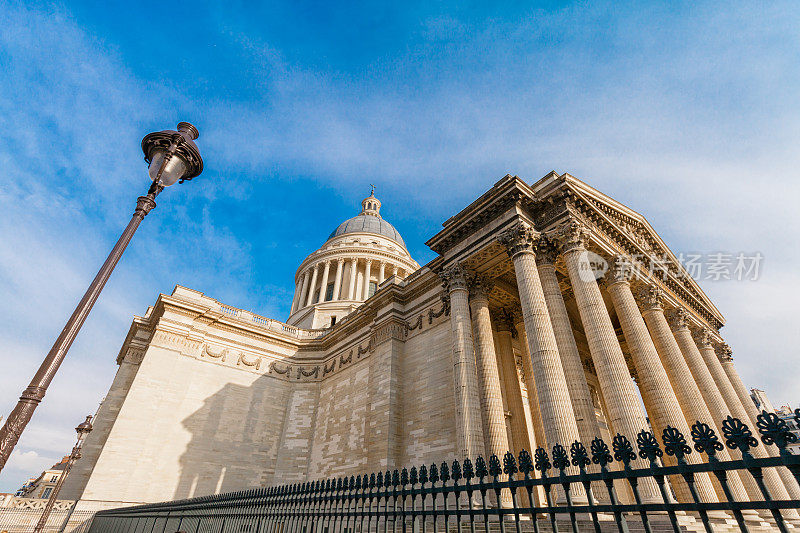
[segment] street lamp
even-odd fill
[[[194,140],[199,136],[198,129],[186,122],[180,122],[176,131],[168,130],[147,134],[142,141],[142,147],[152,183],[146,195],[139,197],[132,218],[66,324],[29,385],[23,392],[15,408],[9,415],[0,431],[0,471],[2,471],[22,433],[42,399],[55,374],[121,256],[144,217],[156,206],[155,197],[166,187],[178,182],[189,181],[203,171],[203,162]]]
[[[91,423],[92,417],[90,414],[87,419],[75,428],[78,434],[78,438],[61,475],[51,493],[33,533],[39,533],[43,530],[55,503],[60,490],[75,461],[81,457],[81,451],[82,443],[85,438],[93,429]]]

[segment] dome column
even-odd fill
[[[362,300],[365,301],[369,298],[369,286],[371,273],[371,269],[372,259],[366,259],[366,263],[364,279],[363,292],[363,296]]]
[[[299,277],[297,282],[292,304],[290,314],[295,312],[299,305],[301,298],[301,294],[304,281],[305,277],[305,272],[299,276]]]
[[[323,275],[319,291],[319,295],[318,302],[324,302],[327,290],[327,287],[330,269],[331,261],[327,260],[324,263]]]
[[[333,291],[332,300],[340,300],[340,291],[343,274],[344,265],[345,261],[342,257],[337,260],[337,268],[335,278]]]
[[[319,268],[319,262],[312,267],[313,271],[310,284],[306,301],[306,306],[309,306],[313,304],[314,295],[318,274]]]
[[[350,265],[350,271],[348,293],[348,300],[355,300],[356,280],[357,266],[358,258],[352,258]]]
[[[303,274],[303,283],[301,292],[300,297],[298,301],[297,310],[305,306],[304,303],[307,297],[308,289],[310,279],[309,274],[309,268]]]
[[[380,285],[385,279],[385,270],[386,262],[384,261],[380,261],[378,280],[378,285]]]

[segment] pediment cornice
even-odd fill
[[[674,298],[673,306],[685,306],[716,331],[724,325],[724,317],[714,305],[645,218],[638,213],[567,174],[562,187],[556,193],[561,203],[561,219],[571,216],[578,217],[600,235],[595,235],[594,242],[605,252],[612,255],[619,253],[636,259],[645,270],[659,273],[650,280]]]

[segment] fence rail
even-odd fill
[[[686,512],[698,517],[708,533],[721,521],[708,513],[732,515],[741,531],[748,532],[754,522],[760,529],[766,524],[787,533],[787,521],[800,522],[800,500],[774,500],[764,481],[764,468],[788,468],[796,481],[800,482],[800,456],[792,455],[786,447],[798,439],[775,413],[762,412],[757,422],[762,444],[778,446],[778,456],[755,458],[750,451],[760,444],[747,425],[732,416],[721,422],[724,445],[711,427],[698,421],[690,430],[694,451],[706,454],[707,462],[689,464],[686,459],[693,451],[682,433],[668,426],[662,434],[663,449],[653,433],[642,430],[635,439],[639,458],[646,460],[650,467],[633,468],[637,455],[631,440],[617,433],[610,446],[597,437],[588,448],[576,440],[568,449],[556,443],[550,453],[539,447],[532,456],[524,450],[517,456],[509,452],[503,457],[475,458],[398,470],[242,491],[220,495],[101,511],[96,516],[89,533],[302,533],[417,531],[485,531],[559,530],[559,526],[577,533],[583,528],[599,532],[611,529],[626,533],[632,525],[652,533],[657,522],[676,532],[681,531],[681,519]],[[752,476],[764,500],[734,501],[727,476],[732,472]],[[701,502],[695,484],[695,475],[704,472],[713,473],[728,501]],[[667,477],[678,476],[687,484],[693,501],[675,502]],[[661,502],[643,502],[639,491],[642,480],[654,480],[661,494]],[[627,484],[636,503],[623,503],[617,495],[618,479]],[[726,446],[741,452],[742,460],[719,460],[716,454]],[[575,487],[581,487],[589,497],[575,502]],[[664,453],[675,459],[673,467],[660,463]],[[591,488],[605,487],[598,500]],[[537,505],[539,487],[544,493],[543,505]],[[586,471],[592,463],[596,472]],[[800,423],[800,409],[794,416]]]

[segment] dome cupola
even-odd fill
[[[322,247],[308,256],[301,264],[296,273],[296,290],[288,323],[307,328],[319,328],[330,327],[336,320],[350,313],[370,297],[387,280],[393,277],[401,279],[418,269],[419,265],[412,259],[399,232],[381,216],[381,201],[374,195],[375,189],[373,185],[370,195],[362,200],[360,214],[341,223],[328,237]]]

